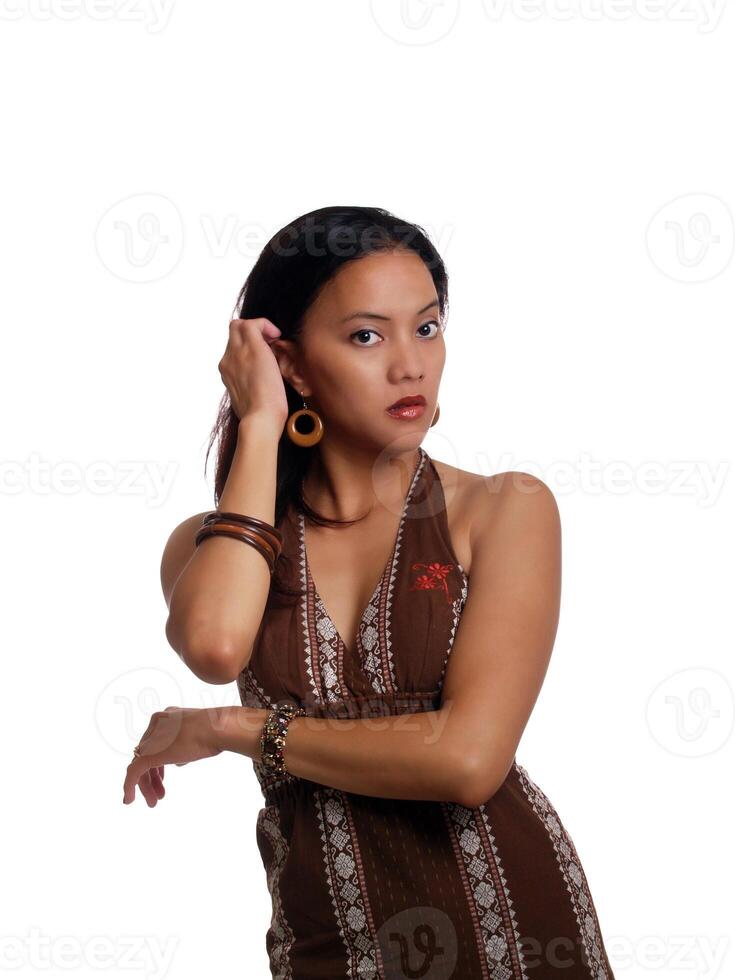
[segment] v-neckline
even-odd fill
[[[324,602],[318,590],[312,574],[305,542],[305,518],[302,511],[299,516],[300,543],[307,583],[310,587],[316,604],[320,605],[323,616],[329,624],[347,656],[356,655],[359,649],[362,628],[377,596],[381,589],[387,573],[394,561],[409,504],[420,473],[428,456],[423,447],[419,446],[419,458],[412,475],[403,503],[398,527],[390,553],[378,580],[358,621],[356,635],[352,638],[355,645],[354,650],[346,644]]]

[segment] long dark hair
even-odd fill
[[[444,319],[448,304],[448,283],[444,262],[427,234],[420,226],[406,221],[381,208],[330,206],[304,214],[278,231],[264,247],[238,295],[232,318],[248,319],[266,316],[280,329],[282,339],[297,339],[306,313],[322,287],[331,280],[343,265],[375,252],[401,249],[412,250],[423,260],[432,277],[438,297],[440,319]],[[302,497],[301,483],[316,447],[301,447],[292,442],[285,431],[280,437],[277,455],[275,522],[276,526],[290,504],[314,523],[335,526],[354,523],[358,519],[343,521],[328,518],[313,510]],[[232,463],[238,437],[238,421],[226,390],[221,401],[216,422],[211,432],[205,463],[205,473],[211,447],[218,440],[215,480],[215,508],[219,503]],[[284,379],[289,412],[304,406],[300,394]],[[275,588],[291,593],[280,580]]]

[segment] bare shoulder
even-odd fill
[[[559,509],[554,494],[545,482],[532,474],[520,471],[508,471],[481,478],[472,507],[473,530],[470,547],[476,550],[483,547],[493,549],[500,558],[510,559],[524,550],[527,543],[535,549],[534,554],[559,555],[561,533]]]
[[[184,568],[192,556],[196,547],[195,538],[204,518],[209,511],[205,511],[187,518],[177,525],[169,536],[163,551],[160,570],[161,584],[165,600],[168,608],[175,584]]]
[[[560,538],[560,515],[554,494],[543,480],[523,471],[509,471],[485,476],[435,460],[435,465],[443,484],[447,506],[448,521],[454,549],[467,574],[471,574],[473,555],[481,547],[501,545],[505,537],[509,544],[514,535],[541,535],[553,542]]]

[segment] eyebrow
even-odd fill
[[[385,321],[390,321],[392,318],[388,316],[366,311],[357,311],[343,318],[340,322],[344,323],[356,318],[368,318]],[[438,299],[434,299],[426,305],[417,311],[417,316],[434,307],[439,305]]]

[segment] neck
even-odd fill
[[[385,509],[395,512],[405,498],[420,458],[421,447],[394,454],[381,453],[376,457],[374,453],[361,453],[353,448],[346,452],[335,450],[325,445],[315,455],[302,483],[302,493],[305,500],[313,509],[326,516],[340,520],[351,520],[361,516],[366,516],[374,510]]]

